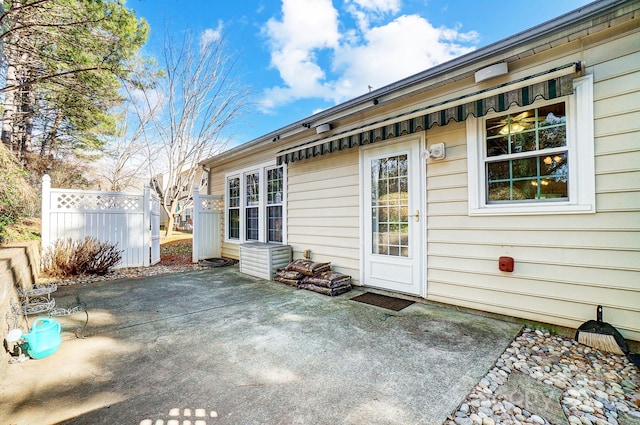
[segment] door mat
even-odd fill
[[[405,308],[414,303],[414,301],[407,300],[374,293],[368,292],[362,294],[351,299],[351,300],[395,311],[399,311]]]

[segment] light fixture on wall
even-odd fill
[[[424,157],[428,159],[430,158],[436,160],[440,160],[446,158],[446,152],[445,143],[441,142],[442,143],[437,143],[430,146],[428,150],[424,153]]]
[[[330,131],[331,127],[330,124],[326,123],[324,124],[318,125],[316,128],[316,133],[319,134],[321,134]]]
[[[508,74],[508,67],[506,62],[502,62],[483,68],[479,70],[475,73],[475,82],[478,83],[482,81],[503,75]]]

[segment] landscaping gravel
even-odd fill
[[[542,330],[525,329],[496,361],[495,365],[478,384],[444,425],[456,425],[535,424],[542,425],[564,423],[574,425],[615,425],[640,424],[640,374],[637,367],[624,356],[603,352]],[[501,391],[516,374],[528,377],[541,386],[557,390],[558,398],[548,396],[554,391],[539,392],[532,390],[527,393]],[[554,420],[550,418],[554,409],[564,413],[564,418]],[[539,411],[526,410],[523,405],[531,405]],[[533,388],[536,384],[527,386]]]

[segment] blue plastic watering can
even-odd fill
[[[21,335],[28,343],[27,353],[34,359],[40,359],[51,355],[58,350],[62,342],[60,334],[62,325],[53,319],[47,318],[37,318],[32,325],[30,333]]]

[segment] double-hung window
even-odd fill
[[[227,203],[227,238],[233,240],[239,240],[240,238],[240,192],[240,178],[236,176],[227,178],[227,189],[226,193]]]
[[[595,194],[592,78],[588,76],[574,80],[574,94],[548,101],[540,100],[523,107],[513,107],[501,113],[492,113],[480,118],[467,118],[467,146],[469,173],[469,215],[541,214],[595,212]]]
[[[284,186],[283,167],[276,167],[267,170],[267,205],[266,209],[267,213],[267,242],[283,242],[282,226],[283,222],[283,200]]]
[[[245,202],[245,228],[245,239],[249,241],[258,241],[260,232],[259,225],[260,199],[260,171],[252,171],[244,174]]]
[[[243,242],[248,241],[273,242],[284,243],[283,227],[285,218],[284,214],[285,190],[285,171],[283,166],[265,166],[237,171],[226,176],[226,197],[225,201],[227,221],[226,238],[229,241]]]

